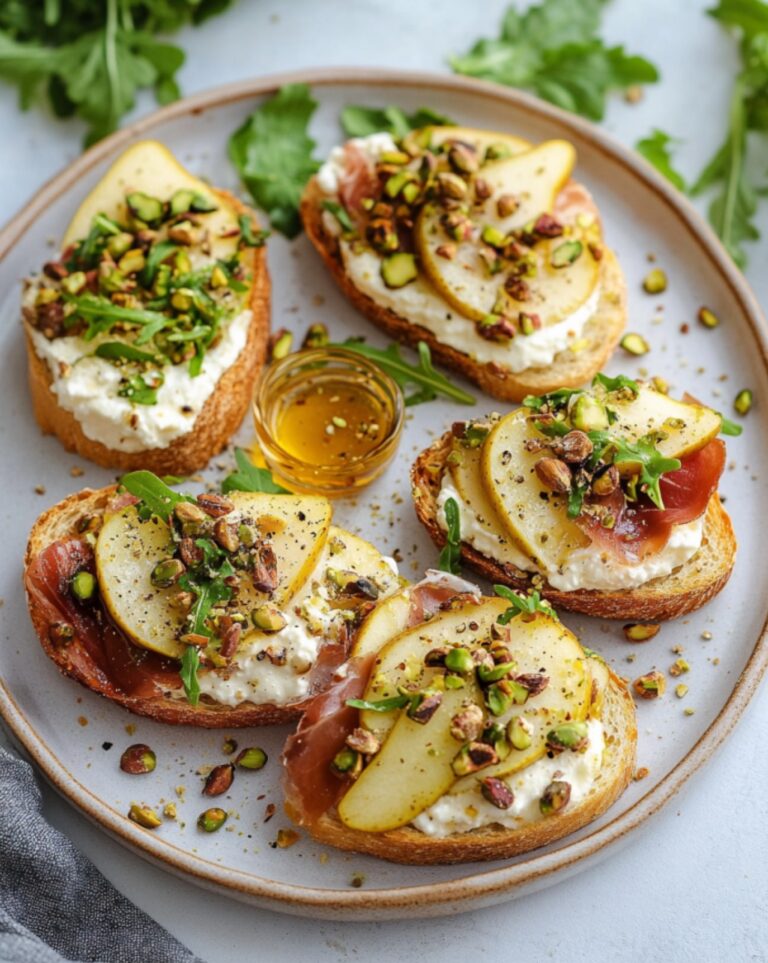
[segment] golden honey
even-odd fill
[[[329,494],[349,493],[366,485],[381,473],[396,450],[403,421],[403,404],[400,389],[380,368],[353,352],[334,348],[321,348],[295,353],[270,366],[257,387],[254,400],[254,416],[259,444],[268,467],[292,489]]]

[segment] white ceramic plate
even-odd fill
[[[0,477],[3,561],[1,581],[0,711],[9,729],[55,787],[103,829],[150,860],[188,878],[256,904],[311,916],[355,919],[439,915],[498,902],[541,887],[591,865],[647,820],[713,752],[738,719],[768,663],[764,636],[768,590],[762,529],[768,513],[768,454],[761,442],[768,434],[766,340],[763,320],[748,287],[707,227],[685,201],[637,157],[585,122],[519,93],[463,79],[360,69],[274,77],[220,89],[179,102],[104,140],[46,185],[0,235],[2,309],[0,407],[3,447]],[[635,676],[655,665],[666,670],[675,658],[670,647],[681,644],[691,665],[688,696],[680,702],[673,694],[639,706],[639,764],[650,769],[603,818],[555,845],[511,861],[442,868],[403,867],[321,848],[303,836],[291,849],[272,848],[278,829],[290,826],[282,812],[278,758],[285,730],[200,731],[163,726],[130,715],[62,677],[44,655],[29,622],[21,588],[21,563],[27,533],[39,511],[83,485],[102,486],[113,476],[66,453],[55,439],[40,436],[28,404],[23,337],[18,321],[19,279],[46,260],[80,200],[124,146],[146,135],[163,140],[183,162],[220,186],[237,189],[237,178],[226,157],[227,137],[262,99],[288,81],[308,81],[321,105],[311,125],[321,157],[340,139],[339,112],[345,104],[429,106],[467,124],[518,133],[534,141],[556,136],[571,139],[579,153],[577,176],[593,191],[603,214],[608,243],[618,252],[630,287],[630,329],[645,333],[653,349],[643,360],[617,355],[608,370],[663,375],[675,389],[728,411],[737,389],[750,385],[758,400],[741,438],[729,440],[730,465],[721,483],[740,543],[735,575],[723,593],[699,614],[665,626],[653,642],[630,648],[617,624],[565,616],[586,644],[601,651],[623,675]],[[413,516],[408,489],[408,468],[416,452],[468,408],[435,401],[412,410],[395,463],[375,485],[356,500],[336,503],[336,519],[390,551],[401,549],[403,574],[411,578],[435,561],[435,551]],[[268,244],[273,284],[273,325],[291,327],[299,337],[312,321],[326,321],[335,339],[362,333],[378,344],[383,340],[339,295],[304,237],[290,244],[277,235]],[[230,733],[243,745],[261,744],[271,756],[265,771],[239,775],[223,805],[233,811],[225,830],[208,837],[195,829],[195,818],[206,806],[197,769],[223,761],[221,743]],[[175,799],[180,819],[150,833],[125,817],[133,800],[156,806]],[[154,775],[137,778],[119,772],[121,749],[138,740],[153,746],[160,761]],[[666,269],[671,283],[664,296],[651,298],[640,289],[651,255]],[[724,320],[714,332],[696,324],[699,306],[707,305]],[[233,464],[225,453],[208,470],[216,479]],[[477,413],[500,407],[478,393]],[[248,422],[239,433],[240,444],[253,441]],[[265,823],[265,810],[271,802],[278,811]],[[83,477],[71,477],[73,465],[85,470]]]

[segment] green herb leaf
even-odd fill
[[[263,247],[270,234],[268,230],[254,230],[252,218],[246,214],[242,214],[238,216],[238,223],[240,230],[241,238],[247,246],[256,248]]]
[[[405,113],[401,108],[394,106],[383,108],[372,108],[356,105],[344,107],[340,118],[341,126],[348,137],[365,137],[377,132],[388,132],[397,138],[405,136],[410,130],[428,126],[439,126],[451,125],[455,123],[446,117],[428,108],[421,108],[410,114]]]
[[[460,513],[457,501],[453,498],[447,498],[443,509],[447,526],[445,545],[439,554],[438,566],[440,570],[456,574],[460,571],[461,553]]]
[[[239,447],[235,451],[235,459],[239,470],[228,475],[224,480],[221,487],[224,494],[234,491],[261,492],[280,494],[289,494],[288,490],[276,483],[271,474],[267,469],[255,466],[250,460],[245,450]]]
[[[605,388],[608,392],[618,391],[622,389],[629,389],[634,395],[638,394],[640,389],[638,383],[622,374],[615,377],[611,377],[602,373],[595,374],[592,385],[600,385]]]
[[[538,589],[526,594],[516,592],[506,586],[497,584],[493,588],[497,595],[510,603],[509,607],[496,621],[505,626],[513,618],[520,615],[533,615],[540,613],[559,621],[557,614],[549,603],[541,597]]]
[[[670,153],[670,145],[674,144],[674,139],[668,134],[657,128],[648,137],[638,140],[634,148],[665,177],[676,187],[682,191],[686,190],[685,180],[680,173],[673,168]]]
[[[87,144],[116,129],[123,115],[133,106],[137,92],[152,87],[159,103],[166,103],[180,95],[175,75],[185,60],[183,50],[156,37],[208,16],[225,11],[233,0],[209,0],[203,3],[189,0],[105,0],[99,3],[45,1],[41,3],[5,3],[0,10],[0,75],[19,87],[22,106],[27,107],[43,91],[56,117],[67,117],[76,113],[89,124]]]
[[[143,351],[130,344],[122,342],[104,342],[97,347],[94,354],[98,357],[110,360],[122,360],[140,362],[158,363],[162,361],[159,357],[149,352]]]
[[[383,349],[373,347],[358,339],[352,338],[330,347],[341,347],[360,354],[377,364],[403,389],[410,384],[419,386],[420,390],[404,398],[407,407],[435,399],[439,394],[465,404],[475,404],[475,398],[453,384],[443,375],[434,369],[428,345],[424,342],[418,342],[419,365],[411,365],[401,357],[400,345],[394,343]]]
[[[181,660],[181,667],[179,671],[179,675],[183,684],[188,703],[193,706],[197,706],[199,701],[200,691],[198,672],[200,661],[199,652],[196,646],[189,645],[186,649]]]
[[[108,298],[91,294],[76,296],[65,294],[65,300],[74,306],[75,311],[71,318],[80,318],[93,323],[85,335],[85,340],[91,340],[99,331],[108,330],[118,322],[145,326],[152,325],[151,330],[155,331],[171,323],[173,319],[157,311],[135,308],[130,308],[113,304]]]
[[[349,215],[344,207],[339,203],[329,199],[322,200],[322,207],[334,216],[344,231],[354,231],[354,225]]]
[[[726,436],[737,437],[741,435],[743,431],[743,427],[740,425],[720,414],[721,420],[721,427],[719,433]]]
[[[189,496],[175,492],[153,473],[145,470],[139,470],[123,475],[119,481],[120,485],[140,500],[141,504],[147,509],[148,514],[154,514],[166,521],[168,521],[175,505],[183,501],[195,501]]]
[[[316,143],[307,135],[307,126],[317,106],[306,84],[286,85],[273,97],[257,108],[229,140],[229,156],[256,203],[267,213],[274,228],[291,238],[300,233],[301,225],[298,210],[300,198],[306,182],[318,169],[319,163],[311,157]]]
[[[660,488],[660,480],[662,475],[669,472],[678,470],[681,466],[680,459],[663,457],[650,439],[642,438],[633,443],[620,439],[614,439],[612,443],[616,449],[613,460],[614,464],[631,463],[637,463],[640,467],[640,479],[641,485],[646,486],[646,492],[653,503],[660,509],[665,509]]]
[[[457,72],[528,90],[564,108],[597,120],[603,119],[607,94],[614,89],[622,89],[635,84],[655,82],[659,75],[655,67],[644,58],[627,54],[621,46],[607,47],[598,35],[603,0],[545,0],[521,13],[511,6],[505,13],[499,39],[478,41],[465,56],[452,58],[450,64]]]
[[[568,495],[567,514],[569,518],[577,518],[581,513],[584,499],[590,487],[586,485],[574,485],[571,489]]]
[[[570,397],[576,394],[582,393],[584,389],[579,389],[561,388],[549,393],[538,396],[529,395],[525,397],[522,402],[523,406],[535,411],[539,411],[546,406],[552,410],[556,410],[564,406]]]
[[[405,707],[412,701],[410,696],[405,695],[399,695],[397,696],[371,701],[360,699],[348,699],[345,705],[358,709],[384,713],[393,711]]]

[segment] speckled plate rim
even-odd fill
[[[662,808],[713,754],[737,724],[768,668],[768,614],[749,658],[726,703],[695,746],[651,790],[626,811],[592,833],[551,853],[537,854],[509,866],[474,873],[452,881],[364,891],[315,888],[273,880],[223,866],[190,853],[135,826],[76,779],[35,730],[32,721],[24,715],[4,681],[0,677],[0,715],[16,740],[26,751],[55,789],[103,830],[150,861],[192,881],[264,907],[315,917],[359,919],[434,915],[496,903],[547,885],[605,854],[608,847],[616,846]],[[89,170],[159,124],[235,102],[270,94],[286,83],[306,83],[312,87],[357,84],[386,88],[432,89],[478,96],[557,123],[567,137],[569,131],[590,142],[606,161],[622,167],[654,193],[672,213],[737,301],[750,327],[765,371],[768,375],[768,327],[750,287],[708,225],[688,201],[639,156],[590,123],[524,93],[481,81],[447,75],[364,67],[310,69],[278,74],[221,86],[175,102],[139,120],[98,143],[46,183],[0,231],[0,264],[38,216]]]

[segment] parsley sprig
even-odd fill
[[[543,598],[538,590],[533,590],[527,594],[516,592],[504,585],[495,584],[494,589],[497,595],[510,603],[506,611],[499,616],[497,620],[499,624],[506,625],[514,618],[518,616],[533,616],[540,613],[559,621],[557,614],[549,603]]]

